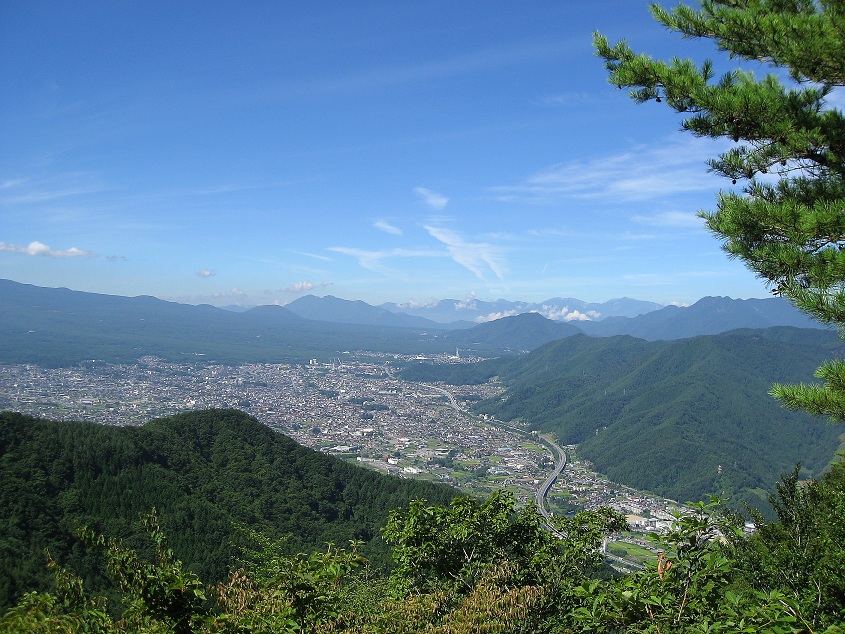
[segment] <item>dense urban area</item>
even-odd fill
[[[92,363],[70,368],[45,368],[33,365],[0,365],[0,408],[57,420],[74,420],[116,425],[132,425],[187,410],[213,408],[235,408],[248,412],[268,426],[290,436],[303,445],[397,476],[437,480],[471,493],[482,494],[497,488],[511,489],[522,504],[531,503],[555,468],[556,456],[549,441],[517,423],[508,423],[470,413],[471,403],[500,394],[504,389],[494,382],[473,386],[451,386],[403,381],[396,376],[396,363],[409,360],[401,355],[348,355],[325,364],[313,361],[306,365],[256,364],[228,366],[193,363],[176,364],[146,357],[131,365]],[[553,512],[609,506],[627,514],[633,529],[644,532],[665,528],[678,504],[607,481],[576,456],[576,446],[566,446],[564,455],[565,467],[540,500]],[[424,360],[435,363],[472,362],[457,356],[438,355]]]

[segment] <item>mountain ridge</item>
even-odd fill
[[[473,327],[472,323],[459,321],[447,323],[443,323],[422,317],[404,313],[392,312],[383,308],[370,305],[360,300],[347,300],[328,295],[320,297],[312,295],[305,295],[287,304],[285,308],[295,314],[307,319],[337,323],[443,329],[464,328]]]
[[[809,475],[817,475],[834,457],[842,430],[803,413],[786,410],[767,393],[773,382],[806,382],[825,359],[844,354],[842,342],[833,331],[784,327],[777,329],[745,330],[667,341],[647,341],[624,335],[596,339],[581,335],[552,342],[518,358],[500,361],[496,373],[508,389],[502,397],[478,404],[476,410],[504,420],[524,420],[534,429],[555,433],[563,443],[579,445],[579,454],[591,460],[597,469],[615,481],[682,501],[700,499],[710,492],[733,498],[732,503],[755,501],[753,490],[770,490],[777,478],[801,461]]]
[[[668,340],[715,334],[741,328],[764,328],[778,326],[790,326],[802,328],[828,328],[790,305],[788,301],[782,298],[752,299],[734,299],[727,297],[705,297],[687,307],[669,306],[633,318],[611,317],[599,322],[580,322],[579,326],[585,333],[594,336],[609,336],[625,334],[648,340]]]
[[[445,354],[461,348],[471,355],[488,357],[518,353],[582,331],[595,337],[628,334],[649,340],[689,337],[726,331],[742,327],[766,327],[782,325],[823,328],[780,299],[734,300],[727,298],[704,298],[689,308],[667,307],[634,317],[611,317],[598,322],[551,320],[533,311],[465,327],[439,328],[433,321],[415,322],[426,327],[394,325],[399,316],[361,302],[318,298],[308,300],[321,319],[310,319],[278,305],[260,306],[238,313],[207,305],[186,305],[146,296],[132,298],[41,287],[0,279],[0,331],[4,336],[4,347],[0,348],[0,363],[29,363],[58,366],[93,360],[125,363],[147,355],[173,361],[200,361],[224,363],[263,362],[279,363],[302,362],[315,358],[326,360],[350,350],[404,354]],[[340,321],[327,321],[327,307]]]
[[[61,565],[69,565],[87,577],[92,570],[92,560],[84,555],[76,529],[83,524],[135,546],[145,540],[141,518],[154,508],[178,558],[191,563],[190,569],[206,581],[223,581],[243,548],[255,548],[248,531],[257,531],[272,539],[286,539],[290,552],[322,549],[328,541],[345,548],[350,540],[363,540],[365,554],[381,568],[389,561],[388,549],[379,535],[391,509],[421,497],[445,503],[459,493],[442,485],[381,474],[304,447],[237,410],[204,410],[152,420],[139,427],[118,427],[76,422],[58,422],[0,411],[0,522],[4,527],[0,557],[0,610],[14,602],[24,590],[48,589],[52,575],[45,565],[44,552],[48,549]]]
[[[662,308],[661,304],[624,297],[612,299],[601,303],[584,301],[579,299],[555,297],[541,302],[529,302],[500,299],[490,301],[474,298],[465,300],[445,299],[426,304],[396,303],[384,303],[379,306],[392,312],[402,313],[424,317],[440,323],[450,323],[457,319],[477,323],[525,313],[535,312],[555,321],[578,321],[584,319],[603,319],[609,316],[623,316],[632,317]]]

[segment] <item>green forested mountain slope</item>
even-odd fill
[[[550,344],[518,359],[502,362],[497,373],[508,389],[503,397],[480,403],[478,409],[504,420],[523,419],[535,428],[555,432],[564,443],[580,443],[580,454],[594,462],[597,469],[617,481],[685,501],[713,493],[732,498],[735,504],[747,499],[754,501],[756,489],[770,490],[777,478],[800,461],[809,474],[818,474],[834,456],[842,429],[802,413],[786,411],[767,393],[773,382],[793,382],[812,379],[813,370],[841,344],[833,333],[819,330],[783,328],[729,333],[670,342],[649,342],[624,336],[598,339],[576,336]]]
[[[108,535],[125,539],[130,545],[144,543],[140,518],[154,506],[178,556],[205,580],[221,580],[248,539],[243,527],[276,537],[288,535],[292,552],[319,550],[329,541],[344,547],[351,538],[368,542],[363,551],[378,565],[387,562],[387,549],[378,535],[389,511],[418,497],[443,502],[456,495],[451,489],[426,483],[383,476],[302,447],[239,411],[210,409],[152,421],[142,427],[108,427],[85,423],[53,422],[6,412],[0,415],[0,605],[8,606],[22,590],[44,587],[49,576],[45,564],[47,550],[56,559],[80,571],[95,585],[97,562],[86,554],[74,532],[83,523]]]

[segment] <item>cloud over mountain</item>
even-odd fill
[[[23,246],[2,242],[0,242],[0,251],[4,251],[24,254],[32,256],[42,256],[58,258],[79,257],[88,257],[95,256],[97,252],[82,250],[74,246],[67,249],[52,249],[49,246],[38,241],[32,241],[27,246]]]

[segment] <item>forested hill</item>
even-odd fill
[[[0,414],[0,610],[12,604],[22,591],[48,587],[45,553],[83,573],[94,586],[103,580],[93,572],[98,564],[81,547],[74,530],[83,523],[134,546],[143,542],[142,516],[155,507],[176,554],[206,581],[221,580],[234,565],[241,545],[249,543],[244,527],[276,538],[288,535],[291,552],[323,550],[327,541],[345,547],[352,538],[368,542],[363,551],[377,566],[388,562],[388,550],[378,534],[389,511],[419,497],[443,504],[457,493],[443,486],[381,475],[303,447],[236,410],[208,410],[155,420],[141,427],[111,427],[82,423],[48,421],[7,412]]]
[[[477,409],[503,420],[525,419],[534,428],[556,433],[563,443],[580,443],[580,455],[593,461],[597,469],[614,480],[683,501],[700,499],[710,492],[733,498],[734,504],[757,499],[800,460],[807,474],[819,474],[838,450],[842,428],[799,412],[787,411],[767,393],[773,383],[810,381],[823,360],[842,353],[836,333],[814,329],[773,328],[762,330],[747,330],[675,341],[650,342],[626,336],[593,338],[580,335],[553,342],[521,357],[467,366],[451,366],[439,379],[458,383],[484,380],[496,375],[508,389],[504,396],[477,404]],[[433,380],[434,366],[415,366],[405,373],[406,378]]]

